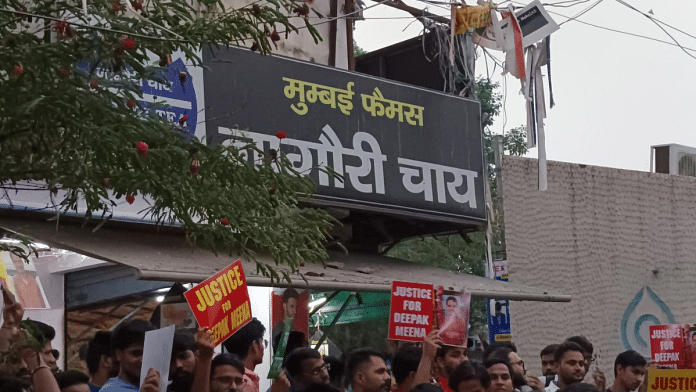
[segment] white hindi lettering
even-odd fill
[[[403,175],[402,182],[405,188],[412,193],[423,193],[426,201],[433,202],[433,188],[431,171],[435,172],[437,199],[439,203],[446,204],[447,201],[446,192],[457,202],[461,204],[468,203],[471,208],[477,208],[475,189],[475,180],[477,173],[473,171],[419,161],[403,158],[398,158],[400,173]],[[457,190],[462,184],[465,176],[467,180],[466,185],[466,193],[460,194]],[[449,173],[454,176],[454,180],[450,181],[445,181],[445,173]],[[420,181],[414,183],[414,178],[420,178]]]
[[[304,174],[315,168],[322,167],[330,167],[338,176],[334,178],[333,187],[344,188],[346,174],[352,188],[362,193],[386,194],[384,167],[388,157],[382,153],[378,142],[370,133],[356,132],[352,139],[353,148],[344,147],[333,129],[328,124],[323,127],[318,143],[289,138],[283,139],[282,144],[292,148],[285,155],[297,171]],[[398,163],[404,189],[413,194],[422,193],[425,201],[434,202],[436,197],[438,203],[447,204],[448,196],[458,204],[468,204],[471,209],[477,208],[475,180],[479,175],[474,171],[398,157]],[[231,136],[222,145],[233,145],[241,150],[253,145],[263,151],[272,148],[278,150],[281,144],[279,139],[273,135],[249,132],[222,127],[218,127],[219,134]],[[321,170],[318,173],[319,186],[331,186],[331,179],[327,171]],[[360,160],[359,165],[354,166],[344,162],[344,157],[354,157]],[[374,176],[373,181],[366,181],[365,177]],[[253,153],[249,152],[249,158],[253,161]],[[459,188],[466,186],[465,190]]]
[[[329,125],[325,125],[319,138],[319,144],[302,140],[287,138],[282,143],[296,148],[299,152],[289,152],[285,155],[299,173],[305,173],[315,167],[328,166],[341,177],[346,172],[354,189],[362,193],[372,193],[385,194],[384,169],[384,164],[387,160],[387,156],[383,154],[377,141],[372,135],[362,132],[356,132],[353,136],[353,149],[343,147],[336,133]],[[234,137],[223,142],[224,145],[232,145],[241,149],[245,148],[251,143],[261,150],[264,150],[264,144],[268,144],[270,148],[278,149],[281,141],[274,136],[252,132],[244,132],[219,126],[218,131],[222,135],[229,135]],[[324,171],[318,171],[319,186],[330,186],[330,178],[328,173]],[[361,162],[359,166],[344,164],[344,156],[350,156],[359,158]],[[344,180],[337,176],[334,180],[334,186],[338,188],[344,188]],[[374,171],[374,184],[363,182],[362,178],[369,176]],[[367,144],[371,151],[365,151],[363,143]],[[313,149],[316,153],[316,163],[314,162]],[[328,162],[331,153],[332,162]]]

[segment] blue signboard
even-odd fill
[[[489,343],[511,341],[511,332],[509,306],[509,300],[488,299],[487,304],[487,309],[489,333]],[[507,282],[508,278],[507,260],[493,260],[494,279]]]
[[[179,58],[164,68],[156,77],[169,81],[169,84],[163,84],[153,80],[141,80],[140,85],[143,95],[142,100],[138,100],[138,106],[146,110],[153,110],[160,116],[169,121],[178,123],[185,115],[189,118],[183,125],[183,133],[194,136],[198,119],[198,108],[193,79],[182,58]],[[137,75],[132,68],[126,66],[119,75],[100,67],[95,70],[96,77],[117,81],[121,78],[133,78]],[[90,71],[88,62],[80,62],[77,67],[86,72]],[[157,106],[153,107],[153,102],[158,102]]]

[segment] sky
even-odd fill
[[[549,110],[547,101],[546,138],[547,159],[552,160],[643,171],[650,171],[650,145],[677,143],[696,148],[696,60],[676,46],[606,30],[570,20],[551,36],[551,74],[555,106]],[[406,12],[383,5],[377,5],[364,11],[365,20],[357,22],[354,36],[358,45],[369,52],[420,35],[423,26]],[[576,19],[595,25],[670,42],[675,42],[654,23],[643,15],[613,0],[600,0],[596,6]],[[694,37],[662,25],[683,47],[696,49],[696,26],[692,23],[696,10],[696,0],[627,0],[632,6],[645,13],[652,10],[654,17]],[[501,84],[499,91],[505,95],[505,105],[491,129],[496,134],[527,123],[519,80],[509,75],[503,78],[499,67],[490,77]],[[546,9],[559,24],[571,17],[594,5],[597,1],[546,0]],[[418,0],[404,0],[405,4],[422,9],[428,7],[429,12],[449,16],[449,10]],[[486,77],[486,69],[480,49],[475,72]],[[504,57],[503,52],[493,52],[501,61]],[[526,156],[537,157],[535,147]],[[378,3],[371,0],[365,0],[367,7]],[[696,50],[688,52],[696,58]],[[548,85],[544,83],[548,101]],[[493,65],[489,58],[489,71]],[[503,89],[505,78],[507,89]]]

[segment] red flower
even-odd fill
[[[225,226],[228,226],[229,224],[229,222],[227,218],[222,218],[220,221],[221,224]]]
[[[90,86],[91,88],[96,90],[99,86],[99,84],[97,80],[93,80],[90,82]]]
[[[136,148],[138,155],[145,157],[148,156],[148,146],[145,142],[139,141]]]
[[[18,75],[22,75],[24,73],[24,69],[22,65],[21,64],[14,66],[14,74],[20,76]]]
[[[131,194],[127,194],[129,195],[126,195],[126,200],[129,204],[133,204],[133,203],[135,200],[135,196]]]
[[[179,124],[182,126],[188,121],[188,117],[189,116],[186,115],[182,116],[179,120]]]
[[[122,10],[123,8],[121,3],[119,2],[121,1],[114,1],[111,3],[112,7],[112,11],[117,12]]]
[[[107,177],[106,177],[102,179],[102,185],[106,188],[110,188],[111,186],[110,179]]]
[[[133,109],[136,105],[136,101],[132,98],[127,101],[126,105],[129,109]]]
[[[136,48],[136,44],[134,40],[132,39],[126,39],[123,41],[122,48],[125,50],[133,50]]]
[[[279,130],[276,135],[277,138],[283,140],[281,139],[285,139],[287,136],[286,132],[283,130]]]
[[[274,42],[276,42],[280,40],[281,39],[278,32],[277,31],[275,27],[272,33],[270,35],[271,40]]]
[[[138,10],[142,11],[143,9],[143,2],[141,1],[131,1],[131,4],[134,10],[138,11]]]
[[[57,21],[54,26],[53,29],[55,30],[59,38],[71,38],[73,35],[73,30],[70,26],[70,24],[66,21]]]
[[[65,78],[69,77],[71,73],[69,69],[65,68],[64,68],[59,71],[59,75],[63,78]]]
[[[197,160],[193,160],[190,166],[190,173],[194,175],[198,174],[198,173],[200,170],[200,162]]]
[[[182,84],[186,81],[187,77],[186,73],[184,72],[180,72],[179,75],[179,79]]]

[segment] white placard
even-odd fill
[[[160,372],[161,380],[160,387],[162,391],[167,390],[168,381],[175,326],[172,325],[167,327],[156,330],[146,332],[145,337],[143,351],[143,357],[141,369],[140,383],[139,387],[142,386],[148,371],[151,368]]]

